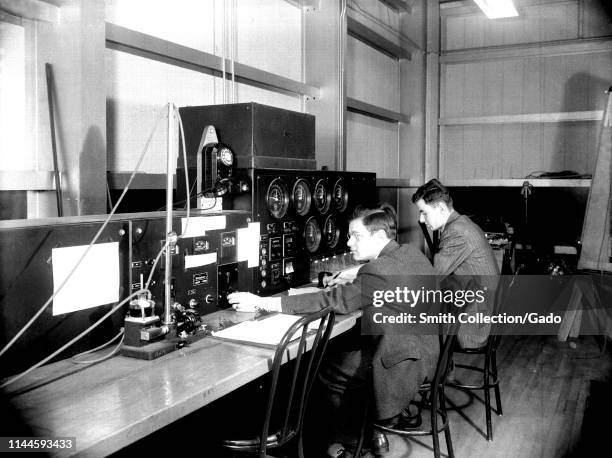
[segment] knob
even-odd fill
[[[189,300],[189,304],[188,304],[190,308],[195,308],[198,304],[197,300],[192,298],[192,299]]]
[[[213,296],[210,294],[208,294],[207,296],[206,294],[205,301],[207,304],[211,304],[213,301]]]
[[[267,284],[268,283],[264,280],[262,280],[261,283],[260,282],[262,288],[266,288]]]
[[[261,273],[261,277],[264,278],[265,278],[267,274],[266,270],[262,270]]]

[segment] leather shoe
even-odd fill
[[[422,418],[420,410],[415,414],[411,415],[403,411],[399,418],[397,424],[392,428],[398,430],[407,430],[405,431],[413,430],[420,427],[422,423]]]
[[[333,443],[335,444],[330,445],[327,451],[327,456],[331,458],[356,458],[355,450],[351,448],[338,443]],[[362,448],[359,458],[375,458],[373,454],[366,448]]]

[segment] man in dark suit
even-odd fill
[[[402,411],[415,397],[422,381],[434,371],[439,349],[437,335],[416,335],[405,329],[387,333],[383,330],[380,335],[360,335],[356,333],[335,339],[320,377],[327,389],[332,411],[333,424],[330,442],[339,442],[349,447],[357,442],[364,406],[371,386],[374,394],[375,416],[386,424],[392,424],[398,420]],[[361,309],[372,309],[374,291],[394,291],[398,285],[413,290],[435,286],[432,266],[420,250],[409,244],[400,246],[396,241],[396,222],[394,210],[389,206],[373,209],[358,209],[349,225],[348,244],[355,261],[368,261],[359,270],[354,280],[317,293],[283,297],[261,297],[248,293],[234,293],[228,296],[229,303],[238,311],[254,311],[259,309],[289,313],[308,313],[330,306],[337,312],[345,314]]]
[[[454,283],[459,288],[484,291],[485,300],[480,303],[474,302],[466,306],[465,312],[473,316],[479,312],[487,314],[493,311],[494,300],[500,272],[492,250],[482,230],[466,216],[459,214],[453,207],[453,202],[449,192],[438,180],[433,179],[417,189],[412,199],[420,211],[420,222],[424,223],[431,231],[440,230],[438,249],[434,254],[434,268],[436,275],[445,276],[453,275]],[[463,348],[474,348],[484,344],[489,334],[491,325],[480,323],[461,325],[458,332],[458,341]]]

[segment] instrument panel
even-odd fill
[[[270,294],[310,282],[311,276],[311,263],[317,260],[342,255],[348,252],[346,245],[349,221],[357,204],[372,205],[376,200],[375,174],[354,172],[279,170],[273,169],[247,169],[244,173],[249,174],[252,184],[251,201],[247,204],[236,197],[231,208],[242,210],[251,209],[253,220],[260,222],[260,239],[259,272],[253,280],[254,292],[258,294]]]

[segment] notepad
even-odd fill
[[[245,321],[225,329],[211,333],[215,337],[257,345],[261,345],[269,347],[273,347],[279,344],[282,338],[290,327],[292,325],[301,318],[301,316],[279,313],[257,320]],[[320,320],[317,320],[308,326],[309,331],[318,328]],[[291,340],[297,339],[302,334],[300,329],[293,335]]]

